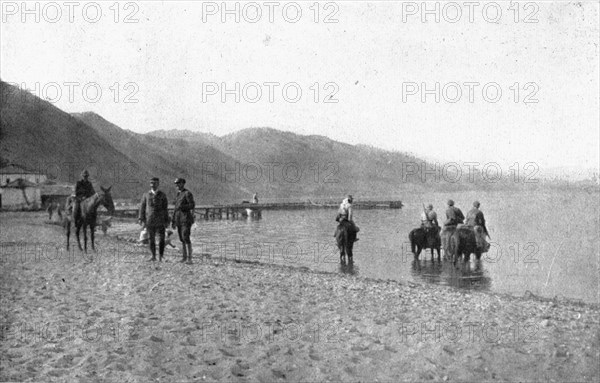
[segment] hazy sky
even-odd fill
[[[120,2],[77,3],[73,7],[62,2],[42,3],[27,3],[33,14],[24,14],[21,2],[2,2],[0,77],[5,81],[20,84],[52,100],[60,108],[69,112],[93,111],[124,128],[140,133],[158,129],[187,129],[221,135],[249,127],[270,127],[305,134],[318,134],[353,144],[361,143],[416,154],[426,158],[461,162],[538,163],[541,168],[556,166],[599,167],[599,2],[487,2],[426,3],[432,14],[425,14],[421,2],[271,2],[237,3],[239,22],[235,21],[235,2],[226,3],[232,14],[223,13],[223,2]],[[240,101],[235,101],[235,83],[239,83]],[[300,89],[302,93],[298,101],[292,102]],[[222,85],[234,92],[224,94]],[[423,85],[433,93],[422,93]],[[439,90],[436,104],[436,82]]]

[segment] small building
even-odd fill
[[[22,167],[18,165],[9,165],[0,169],[0,187],[3,187],[18,179],[22,179],[27,181],[31,183],[43,183],[47,181],[47,176],[39,172],[29,170]]]
[[[74,186],[69,184],[58,184],[52,183],[49,181],[42,185],[41,186],[41,199],[42,207],[47,208],[50,203],[58,203],[62,208],[66,200],[69,196],[73,194],[74,190]]]
[[[37,210],[41,208],[41,190],[40,185],[37,184],[24,179],[18,178],[5,185],[0,187],[0,208],[4,210]]]

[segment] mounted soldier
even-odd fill
[[[489,236],[488,231],[486,227],[484,215],[479,209],[480,205],[479,201],[473,201],[473,207],[467,214],[465,226],[471,227],[475,231],[477,242],[477,247],[483,250],[482,252],[487,252],[490,246],[484,237]]]
[[[451,251],[450,246],[450,238],[456,229],[458,224],[462,224],[464,221],[464,216],[461,210],[454,206],[454,201],[450,199],[447,203],[448,207],[446,211],[446,219],[441,235],[442,249],[443,247],[446,256],[450,255]]]
[[[446,217],[447,219],[443,226],[455,226],[459,224],[463,224],[465,218],[462,212],[458,207],[454,206],[454,201],[449,199],[447,203],[448,207],[446,211]]]
[[[96,193],[92,184],[89,180],[89,173],[87,169],[84,169],[81,174],[81,179],[76,183],[75,188],[75,193],[67,200],[69,215],[72,214],[74,221],[81,219],[81,202],[86,199],[92,196]]]
[[[428,232],[433,228],[439,228],[439,226],[437,218],[437,214],[433,209],[433,205],[429,204],[426,209],[425,208],[423,212],[421,215],[421,226]]]
[[[348,227],[351,242],[359,241],[357,237],[356,239],[356,235],[359,231],[359,229],[354,223],[353,218],[352,205],[353,199],[352,195],[348,195],[347,199],[344,199],[340,205],[336,219],[339,223]]]

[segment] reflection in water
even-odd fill
[[[491,283],[491,279],[484,270],[481,261],[473,260],[472,262],[462,263],[455,267],[451,261],[413,260],[411,274],[415,277],[423,280],[429,283],[433,283],[452,286],[459,288],[481,290],[489,290]]]
[[[598,274],[595,259],[589,254],[596,254],[599,240],[597,225],[576,224],[556,235],[555,220],[541,219],[534,222],[530,219],[532,212],[552,212],[556,215],[570,214],[581,206],[588,206],[594,216],[598,215],[598,195],[577,192],[565,199],[564,192],[542,192],[543,199],[534,193],[466,192],[457,201],[458,206],[468,206],[475,200],[487,200],[485,213],[491,233],[497,245],[477,263],[473,256],[469,264],[454,268],[450,261],[431,260],[429,251],[422,252],[420,261],[414,262],[408,237],[422,211],[421,198],[441,204],[447,200],[446,193],[431,193],[424,195],[407,195],[404,209],[367,209],[357,211],[356,222],[363,232],[354,247],[354,265],[341,267],[334,237],[336,211],[331,209],[273,210],[263,211],[262,219],[256,220],[252,218],[197,220],[191,234],[195,254],[213,255],[213,260],[249,260],[267,264],[302,266],[316,271],[356,274],[359,265],[361,277],[402,281],[417,280],[472,289],[481,289],[520,295],[526,290],[548,298],[558,294],[597,303]],[[133,219],[114,219],[108,234],[136,243],[141,229]],[[555,256],[557,248],[576,249],[567,257]],[[169,248],[166,255],[176,258],[181,256],[179,251]]]
[[[358,275],[359,273],[359,266],[355,265],[353,261],[347,262],[345,261],[341,261],[343,262],[340,262],[339,272],[343,274],[354,275]]]

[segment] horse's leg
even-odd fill
[[[71,227],[71,222],[67,220],[66,220],[62,222],[65,222],[63,223],[66,234],[66,246],[68,252],[69,250],[69,243]]]
[[[84,222],[82,227],[83,231],[84,243],[84,249],[87,254],[87,231],[88,225]]]
[[[94,224],[90,224],[90,231],[91,247],[94,252],[95,250],[94,242],[95,234],[95,228]]]
[[[349,242],[347,246],[348,246],[347,251],[349,263],[352,263],[353,261],[353,241],[351,242]]]
[[[80,222],[76,222],[75,225],[77,242],[79,247],[80,251],[83,251],[83,249],[81,245],[80,239],[80,235],[81,227],[82,226]]]

